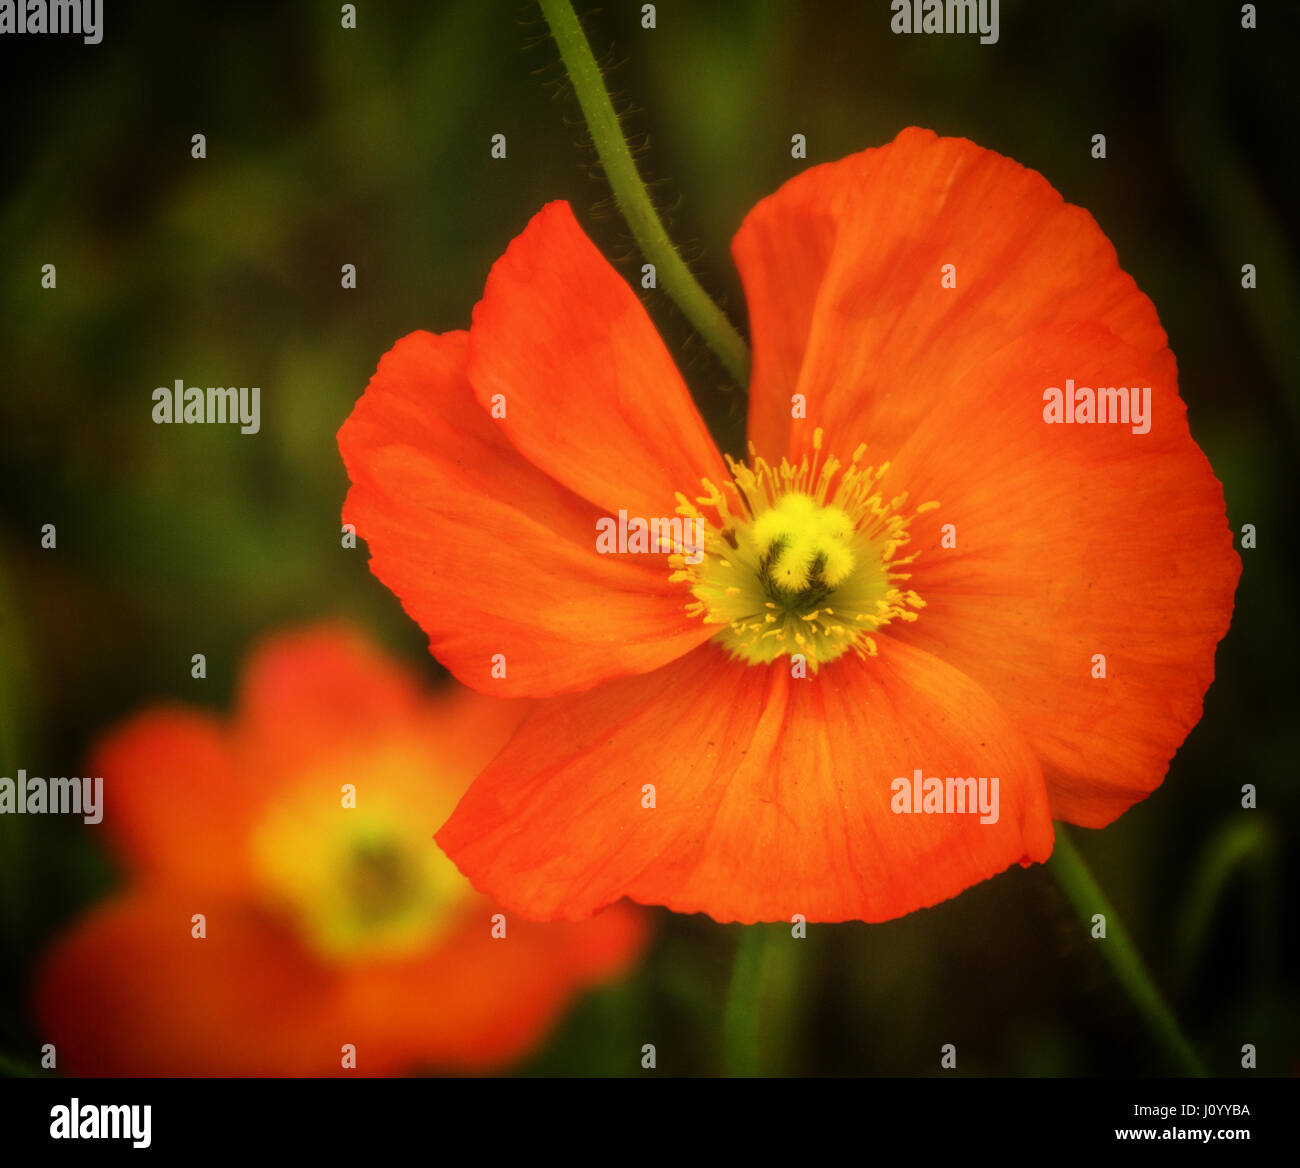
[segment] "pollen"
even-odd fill
[[[703,555],[670,557],[673,578],[689,588],[688,613],[719,629],[714,639],[747,664],[769,664],[784,655],[802,655],[812,671],[850,651],[864,658],[878,650],[872,634],[893,621],[915,621],[925,601],[906,585],[917,553],[906,554],[912,517],[939,506],[933,500],[908,511],[906,492],[889,498],[880,487],[890,465],[865,466],[866,446],[859,446],[847,464],[822,453],[822,430],[814,432],[813,455],[796,466],[784,460],[776,467],[759,458],[751,445],[749,464],[727,459],[732,479],[719,486],[706,479],[694,501],[679,492],[677,514],[705,521]]]

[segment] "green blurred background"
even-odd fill
[[[0,176],[0,337],[0,773],[76,774],[96,733],[145,702],[169,696],[224,710],[246,646],[262,632],[318,617],[349,615],[434,681],[442,676],[419,631],[338,534],[346,481],[333,438],[383,352],[408,330],[465,328],[490,266],[545,200],[568,198],[599,246],[633,278],[641,261],[612,205],[535,5],[361,1],[357,30],[341,30],[337,2],[108,5],[103,45],[49,37],[0,37],[6,96]],[[1258,32],[1241,30],[1238,3],[1128,0],[1074,4],[1003,0],[996,46],[968,36],[892,36],[888,4],[664,2],[645,31],[638,2],[582,13],[667,218],[706,287],[745,323],[728,241],[748,207],[802,167],[887,141],[908,123],[970,138],[1040,171],[1070,200],[1091,210],[1169,330],[1194,433],[1225,485],[1230,523],[1258,526],[1203,719],[1175,760],[1165,786],[1103,833],[1074,833],[1213,1072],[1240,1075],[1240,1045],[1257,1043],[1260,1075],[1300,1071],[1294,852],[1299,749],[1293,532],[1300,351],[1293,46],[1299,5],[1263,2]],[[799,966],[774,970],[764,1025],[765,1069],[795,1073],[931,1074],[951,1041],[964,1074],[1158,1074],[1165,1066],[1047,872],[1016,870],[937,908],[882,926],[812,926]],[[642,1042],[656,1043],[660,1072],[717,1073],[722,1065],[721,1012],[740,929],[656,912],[657,941],[645,965],[625,983],[584,998],[526,1072],[637,1073]],[[49,938],[116,881],[92,830],[67,818],[3,816],[0,831],[0,1058],[10,1071],[34,1067],[38,1045],[24,1006],[33,962]],[[261,385],[262,431],[153,425],[151,391],[179,377],[194,385]],[[723,444],[741,446],[744,400],[668,302],[647,301]],[[1240,785],[1258,784],[1260,810],[1240,810]],[[790,159],[792,133],[807,134],[808,163]],[[208,679],[190,679],[193,652],[207,653]],[[1245,262],[1258,265],[1258,291],[1239,287]],[[357,265],[357,290],[340,288],[341,264]],[[57,550],[39,547],[44,523],[57,524]],[[507,135],[507,159],[489,157],[492,134]],[[1092,159],[1090,137],[1105,132],[1109,157]],[[39,287],[45,263],[57,265],[57,291]],[[205,133],[207,160],[191,159],[190,138]]]

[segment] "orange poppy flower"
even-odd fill
[[[527,916],[579,918],[622,896],[727,920],[884,920],[945,899],[1011,865],[1049,857],[1055,818],[1098,828],[1158,787],[1173,754],[1198,719],[1239,572],[1219,483],[1190,435],[1164,330],[1090,214],[1065,202],[1040,175],[970,142],[912,128],[886,146],[807,170],[752,209],[732,244],[747,298],[754,354],[746,461],[723,460],[637,296],[598,253],[563,202],[544,207],[493,268],[468,333],[410,334],[386,355],[338,439],[352,483],[343,514],[369,543],[372,568],[429,636],[432,652],[465,683],[486,693],[546,698],[469,790],[437,838],[475,885]],[[702,525],[698,549],[668,525],[670,516]],[[646,554],[638,519],[678,554]]]
[[[529,1050],[581,986],[624,970],[641,949],[645,926],[639,909],[619,904],[589,923],[550,926],[505,918],[505,938],[492,936],[498,907],[474,892],[430,838],[480,766],[500,748],[530,703],[491,701],[463,689],[431,695],[352,632],[326,626],[277,636],[247,663],[237,715],[230,724],[184,708],[149,710],[110,733],[95,752],[93,773],[104,776],[104,829],[129,872],[125,891],[95,908],[58,941],[38,972],[35,1007],[42,1033],[56,1046],[60,1069],[83,1075],[385,1075],[412,1069],[495,1069]]]

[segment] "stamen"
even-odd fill
[[[767,664],[784,654],[803,653],[812,671],[851,650],[863,658],[877,654],[877,645],[871,634],[893,620],[914,621],[925,602],[913,589],[899,586],[911,576],[903,570],[920,553],[898,554],[910,542],[910,520],[940,505],[929,500],[905,515],[906,492],[886,500],[879,487],[889,465],[865,466],[866,445],[859,445],[847,466],[823,452],[823,431],[814,430],[812,456],[794,467],[785,459],[776,467],[759,458],[751,444],[749,465],[727,458],[732,478],[720,488],[707,479],[694,501],[679,491],[677,515],[706,519],[704,545],[698,564],[687,564],[681,554],[669,557],[672,580],[689,583],[692,598],[686,612],[720,628],[715,638],[747,664]]]

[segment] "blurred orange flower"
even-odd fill
[[[546,926],[506,918],[504,939],[493,936],[496,905],[473,890],[431,839],[473,776],[501,747],[530,703],[483,698],[465,689],[432,694],[347,628],[319,627],[277,636],[250,657],[235,714],[230,723],[184,708],[146,710],[109,734],[95,752],[93,773],[104,776],[104,829],[129,873],[125,891],[95,908],[56,943],[37,974],[36,1007],[42,1033],[57,1046],[59,1069],[82,1075],[265,1075],[390,1074],[417,1069],[492,1069],[520,1057],[535,1045],[580,988],[623,971],[640,953],[646,928],[639,910],[621,903],[584,925]]]
[[[1156,314],[1089,213],[1067,204],[1042,176],[973,143],[911,128],[889,145],[806,170],[749,212],[732,245],[746,293],[754,352],[747,461],[723,459],[641,302],[558,202],[541,210],[493,268],[468,332],[410,334],[389,351],[338,438],[352,484],[343,512],[369,544],[372,568],[429,636],[432,651],[462,681],[487,693],[547,698],[471,788],[437,838],[473,882],[527,916],[579,918],[622,896],[727,920],[884,920],[942,900],[1012,865],[1049,857],[1055,819],[1102,827],[1155,789],[1200,712],[1240,572],[1218,480],[1189,432],[1174,361]],[[991,811],[971,816],[976,776]]]

